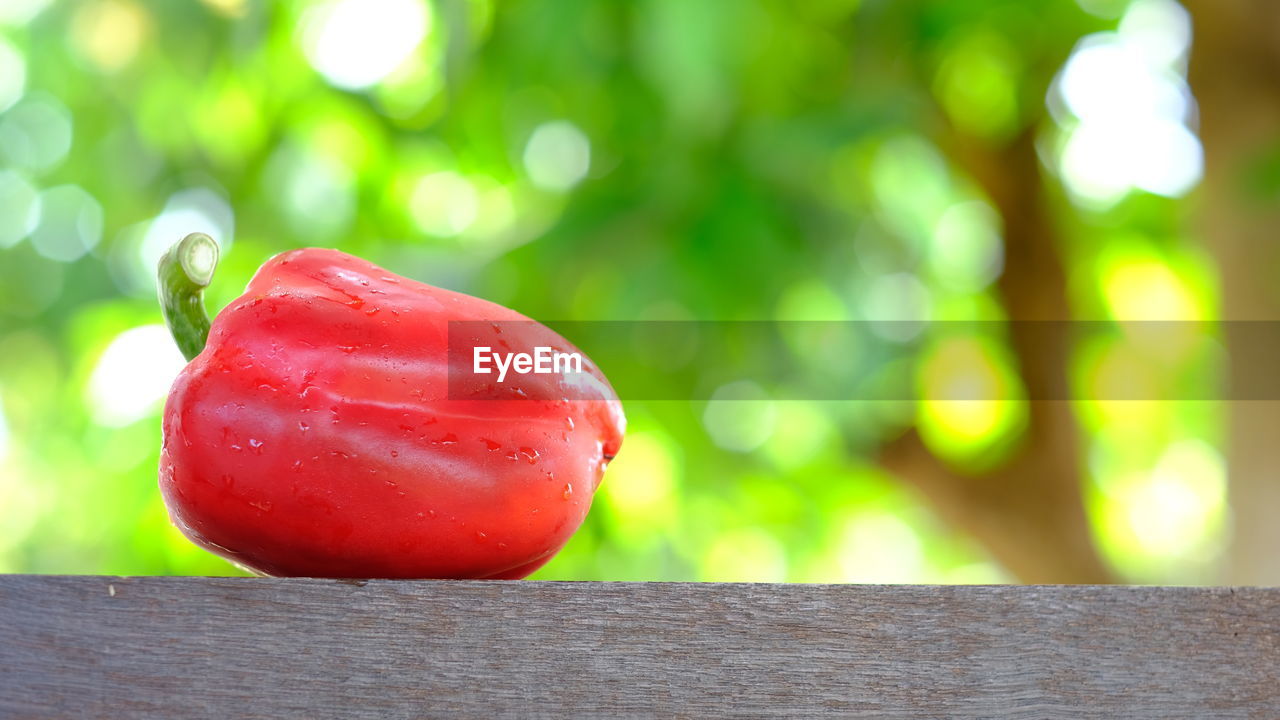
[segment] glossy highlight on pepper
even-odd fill
[[[263,264],[242,295],[219,313],[208,329],[207,341],[175,381],[164,411],[160,487],[174,524],[193,542],[255,572],[279,576],[522,579],[549,560],[582,523],[609,460],[619,451],[625,426],[621,405],[601,371],[583,355],[596,396],[584,399],[577,380],[570,395],[563,374],[527,375],[498,385],[494,376],[474,378],[467,398],[449,397],[449,322],[466,321],[478,329],[468,341],[515,352],[543,346],[581,352],[551,330],[499,305],[401,277],[359,258],[331,249],[309,248],[282,253]],[[162,304],[180,345],[201,332],[199,292],[209,280],[174,270],[192,269],[180,243],[161,264]],[[208,246],[187,236],[187,252],[207,252]]]

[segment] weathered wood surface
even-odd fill
[[[0,576],[0,718],[91,717],[236,718],[599,717],[937,717],[1280,718],[1280,589],[1215,589],[1075,586],[983,587],[372,581],[364,584],[318,580]]]

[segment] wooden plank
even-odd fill
[[[363,583],[302,579],[4,576],[0,578],[0,717],[370,717],[667,717],[822,716],[1260,718],[1280,717],[1280,589],[1029,586],[978,587],[381,581]]]

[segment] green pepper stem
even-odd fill
[[[218,261],[219,249],[217,243],[205,233],[191,233],[178,242],[160,259],[158,267],[158,291],[164,319],[179,348],[188,361],[194,359],[204,348],[210,328],[210,320],[203,304],[203,291],[210,283]]]

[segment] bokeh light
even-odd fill
[[[478,219],[479,199],[475,187],[464,177],[452,171],[443,171],[424,176],[415,184],[410,200],[410,213],[419,229],[429,234],[444,237],[454,236],[466,230]]]
[[[348,89],[362,89],[374,85],[394,72],[417,48],[429,31],[432,17],[422,0],[326,0],[309,7],[302,21],[300,39],[308,60],[331,84]]]
[[[355,179],[350,169],[338,159],[311,149],[295,145],[286,145],[275,152],[268,161],[265,173],[267,181],[281,199],[280,210],[292,231],[300,236],[312,238],[313,243],[322,243],[344,231],[353,220],[356,205]]]
[[[0,25],[21,26],[26,24],[36,17],[50,4],[53,0],[8,0],[0,5]]]
[[[0,247],[10,247],[27,236],[35,227],[40,217],[40,198],[38,190],[21,174],[8,170],[0,172]]]
[[[1173,0],[1136,0],[1130,7],[1116,32],[1091,35],[1080,42],[1059,77],[1058,88],[1069,116],[1061,118],[1067,132],[1060,151],[1059,167],[1067,186],[1077,200],[1092,208],[1107,208],[1135,189],[1166,196],[1182,196],[1199,181],[1202,171],[1202,149],[1188,125],[1193,116],[1193,103],[1182,73],[1190,38],[1189,19],[1185,10]]]
[[[186,363],[164,325],[153,324],[132,328],[121,333],[111,340],[98,359],[88,380],[85,399],[91,416],[97,423],[110,427],[120,427],[153,415],[167,394],[174,379]]]
[[[134,0],[89,0],[78,7],[72,19],[70,40],[74,49],[90,67],[105,73],[113,73],[122,69],[132,62],[139,53],[149,33],[150,21],[146,10]]]
[[[530,136],[523,155],[524,166],[532,182],[540,188],[553,191],[564,191],[570,189],[585,177],[590,167],[590,143],[586,136],[574,125],[566,121],[554,121],[538,126]]]
[[[0,116],[0,160],[10,167],[39,172],[52,170],[66,158],[71,148],[73,136],[73,121],[70,113],[62,103],[47,94],[29,94],[23,100]]]
[[[996,344],[985,338],[959,335],[942,339],[927,350],[917,380],[920,399],[920,431],[927,444],[940,456],[961,464],[979,466],[994,464],[1001,456],[992,451],[1024,422],[1026,410],[1018,380],[1005,354]]]
[[[7,419],[4,410],[3,394],[0,394],[0,466],[8,459],[10,451],[10,434]]]
[[[23,55],[12,45],[0,37],[0,113],[8,109],[21,97],[25,89],[26,79],[26,64]]]
[[[97,246],[103,235],[104,212],[100,203],[83,188],[73,185],[62,185],[43,191],[39,197],[40,219],[30,234],[30,242],[39,254],[52,260],[73,262]]]
[[[726,450],[737,452],[748,452],[756,449],[769,439],[776,426],[776,408],[763,389],[748,379],[727,384],[717,389],[707,403],[703,415],[703,423],[714,444]]]
[[[911,582],[911,578],[920,577],[926,567],[925,549],[917,532],[899,515],[882,511],[869,510],[852,515],[836,526],[835,540],[838,556],[838,564],[842,581],[885,583]]]
[[[953,204],[939,217],[930,239],[929,252],[926,259],[933,277],[948,289],[959,292],[977,292],[989,286],[998,276],[1003,268],[1003,250],[998,214],[987,204],[977,200]]]

